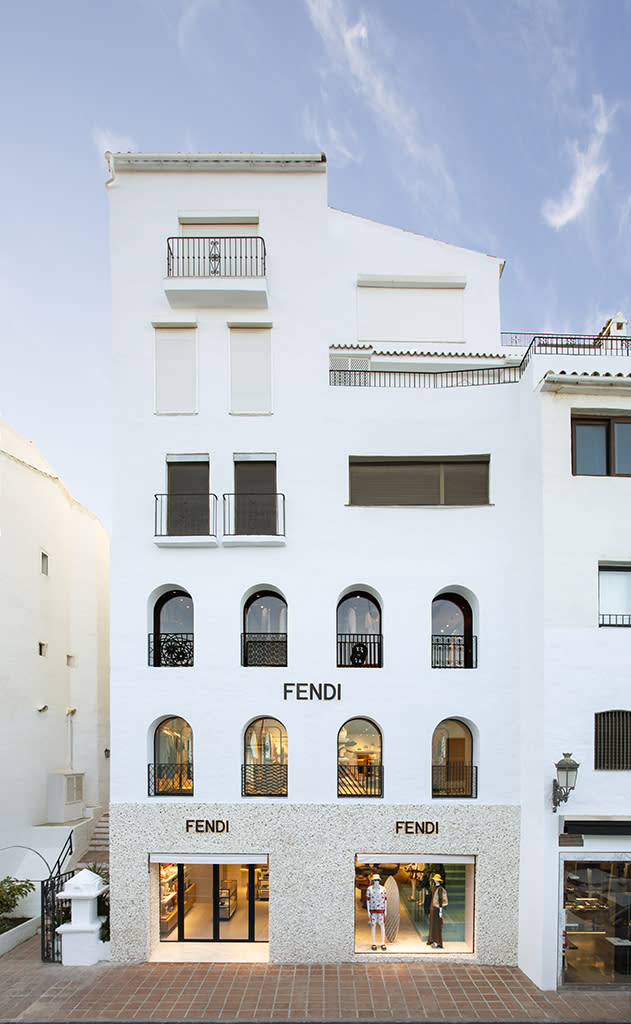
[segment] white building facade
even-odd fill
[[[167,957],[186,942],[188,959],[221,949],[221,958],[295,962],[359,962],[441,956],[479,964],[518,964],[544,989],[593,969],[620,982],[627,948],[622,915],[629,889],[628,716],[624,671],[627,631],[599,625],[598,579],[614,602],[624,599],[631,557],[617,510],[630,485],[619,470],[593,471],[599,444],[624,451],[629,359],[615,321],[601,341],[506,338],[500,332],[499,285],[503,261],[328,209],[323,155],[195,155],[109,154],[113,298],[115,491],[112,555],[112,953],[120,961]],[[551,794],[555,762],[569,749],[581,764],[576,790],[554,815]],[[387,897],[384,938],[367,913],[366,891],[376,873]],[[606,769],[594,769],[594,728],[607,736]],[[589,915],[596,889],[609,893],[607,907]],[[559,844],[570,810],[579,826]],[[449,903],[438,907],[437,875]],[[626,626],[631,607],[613,612]]]
[[[0,874],[38,880],[47,877],[72,831],[74,853],[81,854],[87,845],[94,818],[106,810],[109,802],[109,538],[99,519],[76,500],[34,446],[6,424],[0,422],[0,535],[3,581],[2,597],[3,649],[1,668],[4,737],[2,763],[5,784],[0,795],[0,848]],[[23,906],[23,912],[39,913],[39,891]]]

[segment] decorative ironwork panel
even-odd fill
[[[452,636],[439,634],[432,636],[432,668],[440,668],[444,669],[455,668],[477,668],[477,636],[472,636],[470,646],[465,636]]]
[[[338,782],[337,793],[338,797],[375,797],[379,798],[383,796],[383,764],[372,764],[349,766],[338,763]]]
[[[478,771],[477,766],[462,762],[432,766],[432,796],[450,798],[477,798],[478,792]]]
[[[61,935],[57,934],[56,929],[62,924],[70,920],[70,909],[69,902],[58,900],[56,895],[61,892],[66,882],[76,874],[74,870],[68,872],[53,874],[47,879],[41,881],[41,961],[49,963],[61,963],[62,954],[61,945]]]
[[[601,613],[599,616],[599,626],[631,627],[631,615],[619,613],[617,614]]]
[[[377,668],[382,666],[382,634],[337,634],[337,667],[352,667]]]
[[[148,796],[158,796],[165,795],[170,796],[193,795],[193,763],[174,764],[154,763],[148,765]]]
[[[167,238],[167,277],[233,277],[237,278],[266,276],[266,252],[264,239],[259,236],[213,237],[183,237],[176,236]]]
[[[287,633],[254,633],[250,632],[241,635],[242,651],[242,665],[248,667],[283,667],[287,665]]]
[[[148,665],[154,667],[192,667],[194,663],[194,633],[162,633],[148,635]]]
[[[242,765],[242,796],[288,796],[288,764],[272,763],[264,765],[246,764]]]

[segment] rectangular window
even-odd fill
[[[48,554],[42,551],[41,553],[40,568],[41,574],[48,576],[49,562],[49,558]]]
[[[72,668],[76,667],[76,657],[71,654],[67,654],[66,661],[67,667]]]
[[[631,567],[610,567],[600,566],[599,571],[599,626],[631,626]]]
[[[593,861],[566,861],[564,865],[564,906],[565,916],[563,940],[563,983],[587,986],[628,985],[631,972],[630,936],[631,932],[631,861],[605,861],[599,858]]]
[[[38,652],[39,656],[44,657],[47,655],[47,651],[48,645],[47,643],[39,642],[38,645]]]
[[[596,476],[619,475],[626,476],[631,475],[631,418],[617,417],[575,417],[572,421],[572,470],[574,475],[591,475]]]
[[[168,476],[167,515],[167,536],[208,536],[210,524],[209,467],[208,456],[195,458],[191,456],[187,462],[184,457],[178,457],[175,462],[168,458],[167,467]]]
[[[277,535],[277,525],[276,462],[274,458],[257,460],[255,455],[250,459],[240,461],[235,456],[235,534],[240,535]]]
[[[230,411],[234,414],[268,414],[272,412],[271,371],[271,331],[267,329],[250,330],[242,328],[232,328],[230,335]]]
[[[155,414],[193,414],[197,412],[197,345],[196,330],[192,328],[173,329],[167,328],[155,328]]]
[[[612,710],[595,714],[594,739],[594,769],[599,770],[631,770],[631,710]]]
[[[368,506],[421,505],[480,505],[489,503],[489,455],[450,457],[349,457],[350,504]]]

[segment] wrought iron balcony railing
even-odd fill
[[[259,236],[227,237],[183,237],[176,236],[167,238],[167,277],[203,278],[212,277],[230,277],[237,278],[266,276],[266,252],[264,239]]]
[[[358,667],[375,668],[382,667],[382,634],[337,634],[337,667]]]
[[[155,494],[155,537],[217,536],[217,496],[213,494],[168,494]]]
[[[165,795],[170,796],[193,795],[193,763],[176,764],[150,763],[148,767],[148,796],[155,796]]]
[[[148,664],[152,667],[192,667],[194,663],[194,633],[162,633],[148,635]]]
[[[478,792],[478,767],[467,763],[451,763],[439,765],[432,765],[432,796],[450,798],[477,798]]]
[[[631,614],[617,613],[600,613],[599,618],[599,626],[631,627]]]
[[[285,533],[285,495],[281,493],[265,493],[253,494],[234,493],[223,495],[223,536],[246,536],[251,535],[284,537]]]
[[[287,633],[253,633],[241,633],[241,662],[244,667],[282,667],[287,665]]]
[[[337,793],[338,797],[374,797],[379,798],[383,796],[383,764],[358,765],[352,766],[338,763],[338,776]]]
[[[438,634],[432,636],[431,663],[433,668],[449,669],[454,668],[477,668],[477,636],[467,637]]]
[[[273,763],[264,765],[242,764],[242,796],[288,796],[288,764]]]

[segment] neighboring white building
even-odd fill
[[[602,627],[631,624],[631,554],[621,502],[631,509],[631,365],[621,316],[597,339],[501,336],[499,306],[501,260],[328,209],[323,155],[109,154],[113,298],[115,494],[112,557],[112,950],[116,960],[167,959],[181,942],[226,943],[220,958],[339,963],[441,956],[479,964],[519,964],[543,989],[574,980],[628,981],[631,845],[629,689],[625,673],[631,630]],[[369,928],[364,892],[376,872],[388,893],[385,952]],[[576,790],[553,814],[552,777],[564,750],[581,762]],[[434,874],[446,883],[442,949],[428,944]],[[213,947],[189,945],[186,958],[211,957]],[[435,906],[432,938],[442,937]]]
[[[48,875],[43,857],[52,868],[72,830],[75,855],[87,848],[92,818],[107,809],[109,797],[109,664],[108,603],[109,539],[97,517],[77,502],[34,446],[5,424],[0,422],[0,543],[3,585],[0,601],[0,620],[3,624],[0,675],[3,703],[2,718],[4,733],[2,759],[3,786],[0,795],[0,847],[11,847],[0,854],[0,874],[40,880]],[[29,898],[29,908],[39,913],[39,891]]]

